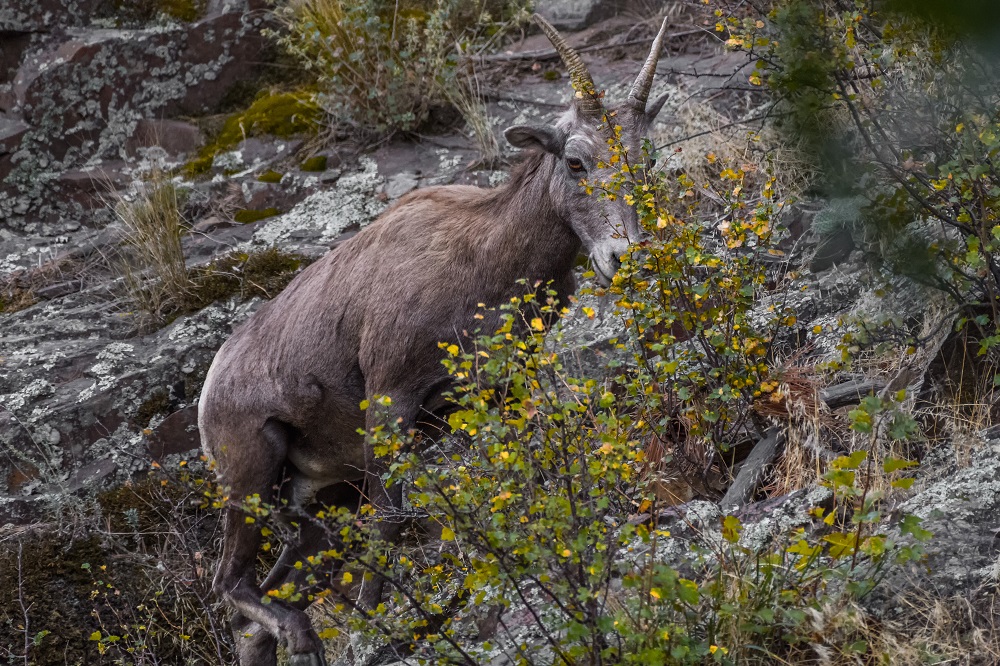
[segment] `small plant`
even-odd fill
[[[455,45],[482,46],[498,38],[510,19],[524,20],[525,2],[517,0],[481,0],[471,3],[448,0],[422,1],[402,4],[385,0],[366,0],[350,3],[339,0],[307,0],[300,2],[276,2],[275,15],[285,26],[284,32],[275,34],[281,44],[316,75],[325,92],[320,101],[336,124],[348,124],[358,132],[382,134],[416,129],[425,121],[431,108],[452,98],[457,99],[473,121],[482,115],[476,102],[467,102],[468,88],[454,82],[458,55]]]
[[[461,114],[471,131],[480,155],[483,166],[492,167],[498,164],[502,154],[498,141],[494,132],[492,120],[487,108],[482,99],[479,81],[471,65],[464,74],[457,70],[450,79],[449,84],[445,86],[444,93],[448,100]]]
[[[161,170],[154,170],[146,181],[139,183],[132,198],[120,196],[114,206],[114,211],[124,230],[122,249],[116,264],[121,273],[128,296],[141,311],[156,319],[177,308],[188,298],[192,285],[188,274],[180,239],[188,227],[181,212],[182,196],[175,184]]]

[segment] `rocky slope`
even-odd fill
[[[196,404],[200,386],[217,347],[263,300],[229,295],[152,331],[127,298],[113,260],[121,232],[112,210],[117,197],[128,198],[153,164],[171,170],[195,156],[206,141],[205,119],[247,101],[272,55],[261,33],[267,12],[259,0],[214,0],[200,4],[168,3],[169,9],[124,16],[112,0],[7,0],[0,9],[0,286],[0,306],[19,297],[28,307],[0,309],[0,524],[31,524],[66,497],[120,485],[148,468],[151,462],[197,456]],[[203,266],[235,252],[247,255],[274,247],[314,259],[374,219],[385,206],[414,188],[454,182],[491,186],[505,178],[502,170],[471,168],[478,156],[463,128],[454,124],[442,133],[393,141],[363,152],[348,143],[320,145],[302,138],[251,137],[215,158],[210,174],[197,180],[178,177],[192,231],[182,240],[189,267]],[[1000,528],[1000,469],[996,464],[997,441],[973,432],[975,453],[960,465],[950,445],[921,477],[905,507],[927,518],[927,526],[943,538],[930,547],[929,566],[892,579],[880,606],[888,619],[896,612],[892,592],[915,587],[947,597],[968,594],[981,601],[998,579],[996,533]],[[808,233],[811,207],[802,205],[786,221],[803,240],[793,256],[804,261],[796,287],[802,331],[875,306],[910,316],[914,309],[905,301],[872,306],[874,289],[861,280],[850,238],[824,239],[818,249]],[[659,144],[692,134],[691,125],[720,118],[711,93],[743,64],[714,47],[677,41],[653,92],[672,94],[653,134]],[[596,48],[586,56],[599,85],[618,99],[646,47],[614,46],[628,41],[637,19],[615,2],[554,2],[551,15],[575,32],[572,43]],[[487,92],[495,126],[553,119],[569,96],[566,79],[543,74],[555,69],[542,38],[535,35],[511,50],[503,87]],[[585,351],[584,361],[599,366],[607,349],[601,343],[618,333],[614,321],[572,316],[567,324],[569,343]],[[807,521],[804,493],[745,514],[751,537]],[[720,509],[713,503],[692,503],[665,518],[679,537],[712,541]],[[278,212],[243,224],[233,220],[235,210]],[[753,103],[738,98],[729,108],[734,117],[752,115]],[[305,157],[325,157],[317,171],[304,169]],[[832,352],[832,342],[816,336],[811,342]]]

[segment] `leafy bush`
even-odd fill
[[[383,641],[420,663],[484,664],[505,649],[516,663],[794,663],[823,654],[841,664],[879,657],[870,651],[862,619],[818,638],[814,618],[830,614],[864,618],[856,601],[872,590],[890,566],[921,556],[917,541],[927,538],[914,517],[902,517],[902,540],[880,531],[880,507],[889,489],[876,487],[885,477],[906,488],[911,480],[897,478],[910,462],[874,454],[874,444],[831,462],[824,477],[825,490],[797,526],[767,539],[743,539],[741,522],[730,515],[707,521],[692,543],[675,541],[664,524],[653,477],[647,475],[649,442],[682,441],[708,459],[763,421],[750,410],[777,390],[768,370],[768,351],[779,329],[793,322],[779,302],[762,314],[751,306],[763,296],[768,274],[763,258],[777,252],[774,214],[780,206],[771,177],[724,168],[716,186],[726,224],[720,229],[697,221],[698,187],[685,175],[675,179],[649,168],[648,156],[627,155],[612,135],[612,161],[621,168],[611,182],[586,184],[605,197],[629,197],[651,237],[634,249],[610,289],[633,336],[618,344],[633,351],[634,364],[620,361],[610,382],[573,375],[560,355],[561,331],[546,336],[547,324],[563,307],[543,285],[525,285],[526,295],[501,307],[503,327],[475,338],[468,348],[442,344],[455,385],[442,437],[400,432],[391,422],[368,433],[369,441],[389,463],[388,483],[405,483],[409,515],[420,519],[430,536],[415,535],[396,558],[378,536],[376,515],[331,506],[316,517],[338,545],[302,562],[316,582],[332,578],[343,585],[333,592],[287,586],[268,594],[292,600],[308,594],[323,600],[334,624]],[[913,427],[892,404],[865,402],[852,416],[855,431],[906,439]],[[372,613],[359,612],[352,600],[349,584],[376,576],[384,580],[391,597]],[[268,518],[271,510],[254,497],[247,508],[253,519]],[[507,635],[480,635],[491,616]],[[362,408],[383,410],[391,399],[380,396]]]
[[[377,640],[387,640],[419,663],[485,664],[504,648],[521,664],[575,663],[769,663],[815,657],[816,631],[811,619],[822,613],[859,613],[855,602],[875,587],[888,567],[920,556],[920,546],[903,545],[878,530],[882,494],[871,487],[879,472],[896,475],[911,464],[887,459],[877,471],[865,450],[833,461],[824,482],[829,494],[812,511],[812,522],[755,547],[741,540],[742,524],[730,515],[704,533],[691,553],[656,522],[660,508],[641,472],[650,425],[603,384],[568,374],[557,351],[559,333],[545,340],[541,318],[558,305],[529,296],[508,306],[504,325],[495,335],[480,337],[473,349],[448,348],[448,366],[458,383],[448,424],[456,437],[414,454],[411,437],[388,426],[371,433],[378,453],[392,460],[389,483],[407,483],[410,513],[430,525],[431,539],[419,538],[393,560],[370,520],[359,524],[354,511],[333,507],[319,515],[332,537],[344,544],[303,562],[316,581],[334,577],[345,585],[365,577],[383,577],[392,594],[374,614],[355,613],[350,593],[341,587],[327,606],[336,620]],[[842,664],[871,655],[858,627],[839,636],[823,636],[824,648]],[[476,638],[480,621],[488,615],[523,618],[503,637]],[[869,429],[885,410],[870,404],[855,418],[859,430]],[[270,596],[293,600],[306,593],[329,599],[331,593],[286,586]],[[903,533],[925,540],[916,518],[902,517]],[[523,319],[517,308],[534,303],[539,318]],[[266,518],[270,511],[251,501],[251,515]],[[367,407],[378,410],[389,401],[383,397]],[[516,336],[519,323],[530,333]]]
[[[335,124],[347,123],[360,132],[387,133],[398,130],[413,130],[425,121],[431,108],[462,92],[455,85],[457,48],[465,50],[492,40],[510,19],[524,16],[525,0],[478,0],[474,3],[455,0],[424,0],[400,3],[386,0],[362,0],[356,3],[337,0],[305,0],[301,2],[278,2],[274,12],[286,29],[277,35],[280,43],[308,69],[314,72],[324,90],[321,102]]]
[[[749,83],[769,87],[785,102],[786,126],[796,137],[804,137],[824,176],[817,185],[823,192],[855,200],[856,238],[873,257],[898,273],[945,291],[981,331],[985,349],[996,342],[991,336],[1000,321],[1000,224],[1000,179],[995,166],[1000,149],[1000,127],[996,113],[1000,97],[1000,81],[993,54],[981,37],[997,31],[996,15],[969,4],[943,5],[907,0],[889,3],[831,0],[782,0],[754,3],[717,2],[718,31],[727,36],[729,46],[747,51],[757,62]]]

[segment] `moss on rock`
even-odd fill
[[[327,157],[323,155],[318,155],[309,158],[302,162],[300,166],[302,171],[311,172],[319,172],[327,170]]]
[[[244,224],[251,223],[274,216],[279,215],[281,211],[273,206],[265,209],[245,209],[237,211],[234,215],[234,221]]]
[[[324,115],[316,100],[316,93],[310,89],[288,92],[266,92],[260,95],[246,111],[229,116],[213,141],[202,148],[197,157],[186,164],[182,170],[186,176],[193,177],[206,173],[211,169],[215,156],[222,152],[233,149],[245,138],[259,136],[270,136],[285,138],[306,134],[315,134]]]
[[[313,261],[304,255],[282,252],[274,247],[260,252],[234,252],[205,266],[194,269],[190,275],[194,287],[183,312],[194,312],[218,300],[236,295],[246,299],[256,296],[271,299],[284,289],[300,270]]]
[[[193,22],[203,17],[208,5],[207,0],[115,0],[114,4],[115,8],[114,18],[124,23],[137,24],[144,24],[153,21],[160,15],[165,15],[177,20],[185,22]]]
[[[144,427],[149,424],[150,420],[155,416],[167,414],[171,411],[172,405],[168,392],[163,389],[155,389],[143,403],[138,407],[135,418],[135,423],[140,427]]]
[[[284,175],[280,173],[273,170],[268,170],[259,175],[257,179],[259,182],[275,184],[280,182]]]

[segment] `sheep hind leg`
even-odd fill
[[[295,539],[284,544],[278,559],[261,585],[261,589],[265,594],[290,582],[301,595],[298,600],[287,602],[291,607],[304,611],[311,603],[308,592],[316,591],[317,583],[309,580],[310,572],[307,567],[296,567],[297,563],[306,561],[323,550],[344,547],[338,536],[315,518],[318,511],[334,507],[341,507],[357,511],[361,491],[354,484],[343,482],[320,490],[316,502],[304,509],[297,508],[304,502],[311,502],[316,494],[317,487],[302,477],[293,477],[287,489],[292,505],[281,519],[285,524],[297,523],[298,529]],[[243,621],[249,627],[241,653],[259,660],[276,651],[277,640],[254,623]],[[290,662],[293,666],[324,666],[325,662],[313,654],[291,655]],[[325,573],[318,585],[323,589],[331,589],[344,562],[335,562]],[[245,656],[244,663],[258,664],[258,661],[247,661]]]
[[[291,655],[291,662],[297,666],[321,666],[323,662],[323,646],[304,611],[280,600],[274,600],[265,606],[261,601],[264,594],[256,579],[255,567],[261,540],[260,528],[255,522],[248,522],[242,506],[230,506],[225,509],[223,551],[213,584],[217,594],[235,610],[234,624],[241,663],[247,666],[271,666],[276,663],[275,645],[280,641]],[[241,440],[239,465],[225,456],[217,456],[220,473],[231,497],[236,501],[255,495],[266,501],[273,500],[275,487],[284,464],[289,438],[287,426],[270,420],[261,430]]]

